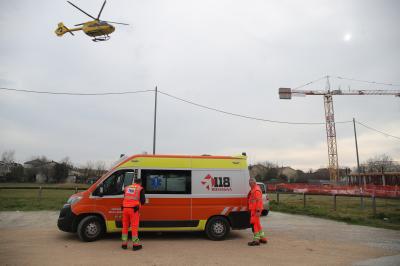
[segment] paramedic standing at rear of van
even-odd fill
[[[139,250],[143,247],[139,242],[138,234],[139,220],[139,212],[141,205],[145,205],[145,197],[144,190],[140,184],[140,180],[135,178],[135,183],[124,188],[124,197],[122,206],[123,210],[123,217],[122,221],[123,225],[122,234],[122,248],[127,250],[128,240],[128,230],[131,226],[132,240],[133,245],[132,248],[134,251]]]
[[[262,192],[260,188],[257,184],[255,178],[249,178],[249,184],[251,189],[248,195],[248,208],[250,212],[250,223],[252,227],[253,233],[254,234],[253,241],[248,243],[249,246],[257,246],[261,243],[266,244],[267,240],[262,229],[260,218],[262,211],[263,207],[262,198]]]

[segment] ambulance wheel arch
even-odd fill
[[[101,215],[97,214],[86,214],[81,216],[77,219],[76,228],[77,233],[80,240],[86,242],[90,242],[95,241],[101,238],[102,236],[106,231],[106,227],[104,219]]]
[[[225,216],[213,216],[208,220],[205,228],[205,232],[208,238],[212,240],[217,241],[225,239],[228,234],[229,234],[231,226],[228,220]]]

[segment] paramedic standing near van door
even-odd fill
[[[139,220],[139,212],[141,205],[145,205],[145,195],[144,190],[140,184],[140,180],[135,178],[135,183],[124,188],[124,197],[122,206],[123,210],[123,217],[122,222],[123,226],[122,233],[122,248],[127,250],[128,240],[128,230],[131,226],[132,240],[133,245],[132,248],[134,251],[139,250],[143,247],[139,242],[138,234]]]
[[[262,192],[260,188],[256,183],[256,180],[253,178],[249,178],[249,184],[251,189],[248,195],[248,208],[250,212],[250,223],[252,227],[253,235],[254,233],[253,241],[248,243],[249,246],[257,246],[261,243],[266,244],[267,240],[262,229],[260,218],[262,211],[263,207],[262,198]]]

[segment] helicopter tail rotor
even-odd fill
[[[60,37],[64,35],[64,34],[68,32],[72,35],[74,35],[70,29],[69,29],[61,22],[57,24],[59,25],[58,26],[56,30],[55,31],[56,35]]]

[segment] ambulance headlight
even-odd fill
[[[67,203],[68,205],[72,205],[80,201],[82,198],[81,196],[72,196],[68,199]]]

